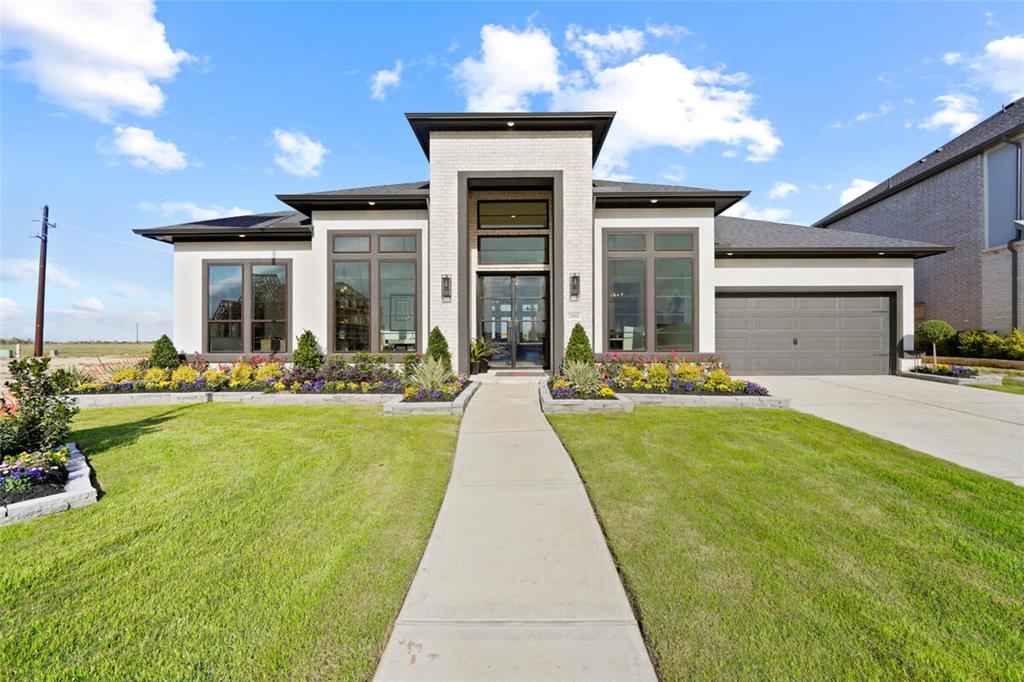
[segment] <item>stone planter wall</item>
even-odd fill
[[[403,402],[400,396],[396,400],[384,403],[384,414],[392,416],[407,415],[451,415],[462,416],[472,396],[480,386],[480,382],[472,380],[453,402]]]
[[[547,381],[539,383],[539,392],[542,411],[546,413],[584,413],[607,412],[633,412],[633,403],[625,400],[618,396],[613,399],[590,400],[586,399],[556,399],[552,397]]]
[[[248,391],[226,391],[222,392],[192,392],[186,393],[164,392],[142,393],[79,394],[72,396],[81,408],[118,407],[157,405],[190,404],[213,402],[225,402],[258,405],[320,405],[343,404],[384,404],[401,399],[401,394],[321,393],[268,393]]]
[[[663,394],[631,394],[622,395],[624,400],[628,400],[638,406],[675,406],[698,407],[734,407],[757,408],[788,408],[790,404],[789,398],[779,398],[768,396],[738,395]]]
[[[92,504],[97,501],[97,491],[92,485],[90,479],[90,468],[84,456],[74,444],[69,444],[71,455],[66,466],[68,477],[64,492],[14,503],[0,507],[0,526],[27,520]]]
[[[1002,382],[1002,375],[981,375],[974,377],[952,377],[907,371],[901,373],[901,376],[928,381],[950,384],[961,385],[975,385],[979,384],[988,385],[1000,385]]]

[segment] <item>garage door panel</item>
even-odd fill
[[[717,349],[735,374],[884,374],[890,371],[889,297],[869,294],[784,296],[751,294],[719,296],[716,306]]]

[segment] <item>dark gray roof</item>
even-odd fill
[[[745,197],[750,193],[744,190],[718,190],[685,186],[600,180],[593,180],[594,195],[597,208],[652,208],[655,204],[659,207],[695,206],[702,207],[714,207],[716,216]]]
[[[618,192],[713,192],[720,191],[710,189],[676,185],[626,182],[596,179],[593,182],[595,193]]]
[[[950,247],[868,234],[831,229],[740,218],[720,215],[715,222],[715,247],[718,254],[734,253],[748,255],[752,254],[775,255],[883,255],[920,257],[949,251]]]
[[[1024,130],[1024,97],[1005,106],[998,112],[929,154],[920,159],[813,224],[826,226],[911,185],[921,181],[981,151],[1004,137]]]
[[[341,197],[353,195],[361,196],[368,195],[397,196],[414,195],[429,196],[429,181],[411,182],[379,185],[314,192],[305,194],[311,196],[336,196]]]
[[[176,241],[234,239],[244,235],[258,240],[277,239],[291,240],[298,239],[308,239],[312,232],[310,219],[305,215],[296,211],[281,211],[268,213],[242,215],[190,222],[158,227],[133,229],[136,234],[153,239],[172,243]]]

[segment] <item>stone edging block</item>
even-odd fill
[[[899,374],[903,377],[948,384],[961,385],[983,384],[984,385],[998,385],[1002,384],[1002,375],[981,375],[973,377],[951,377],[938,375],[934,375],[910,371],[906,371]]]
[[[633,412],[633,403],[617,395],[614,399],[590,400],[586,399],[554,399],[550,393],[550,389],[546,381],[538,382],[541,408],[544,413],[583,413],[606,412]]]
[[[473,395],[480,386],[480,382],[472,381],[452,402],[403,402],[400,395],[395,399],[384,404],[384,414],[391,416],[422,415],[435,414],[461,416]]]
[[[64,492],[14,503],[6,506],[0,506],[0,526],[27,520],[88,505],[97,501],[97,491],[92,485],[90,479],[90,468],[84,456],[74,443],[68,444],[71,454],[67,463],[68,477]]]
[[[170,392],[91,394],[78,394],[72,396],[80,408],[121,407],[171,404],[194,404],[214,402],[239,403],[257,405],[319,405],[342,404],[384,404],[401,398],[401,394],[385,393],[267,393],[251,391],[226,391],[222,392],[186,392],[180,393]]]

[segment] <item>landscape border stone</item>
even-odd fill
[[[552,397],[547,381],[538,382],[541,408],[543,413],[583,413],[606,412],[633,412],[633,403],[617,395],[614,399],[556,399]]]
[[[84,456],[73,442],[67,445],[72,452],[66,465],[68,477],[64,492],[14,503],[0,507],[0,526],[11,524],[89,505],[97,501],[98,495],[90,480],[91,469]]]
[[[480,386],[480,381],[471,381],[467,387],[451,402],[403,402],[400,395],[397,399],[384,404],[384,414],[391,416],[425,415],[434,414],[461,416],[473,395]]]
[[[985,375],[980,375],[972,377],[953,377],[928,374],[910,371],[903,371],[900,376],[928,381],[958,385],[1000,385],[1002,382],[1002,376],[997,374]]]
[[[695,407],[712,407],[716,408],[727,407],[763,408],[788,408],[790,404],[790,399],[769,396],[743,395],[674,394],[647,394],[631,393],[625,395],[624,399],[629,400],[639,406],[672,406]]]

